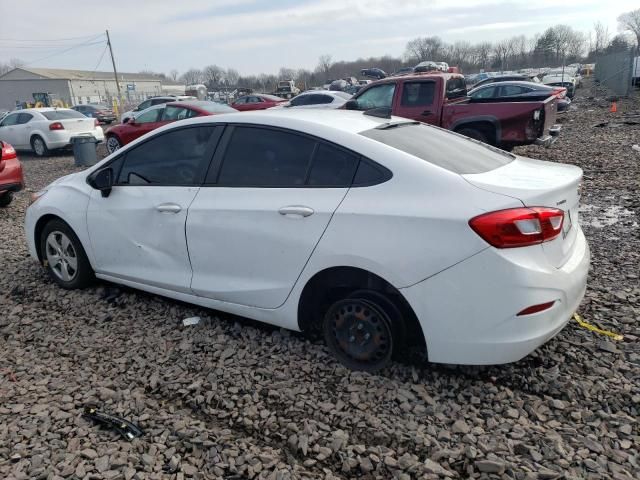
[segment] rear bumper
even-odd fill
[[[11,183],[7,184],[0,184],[0,193],[11,192],[17,192],[23,189],[24,187],[23,183]]]
[[[55,131],[50,133],[47,137],[46,141],[48,149],[56,149],[69,147],[71,144],[71,138],[77,136],[83,136],[90,135],[100,142],[104,141],[104,133],[101,127],[96,127],[94,130],[82,132],[63,131]]]
[[[554,124],[549,128],[548,135],[541,137],[537,138],[534,143],[537,145],[543,146],[547,148],[551,146],[555,142],[559,136],[562,128],[560,124]]]
[[[560,268],[556,268],[548,262],[541,246],[507,249],[489,248],[427,280],[401,290],[419,318],[425,337],[429,361],[442,363],[479,365],[508,363],[519,360],[556,335],[567,323],[580,304],[585,293],[590,259],[589,248],[583,233],[579,229],[570,259]],[[517,313],[530,306],[549,302],[556,301],[551,308],[531,315],[517,316]]]

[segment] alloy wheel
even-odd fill
[[[35,138],[33,141],[33,145],[35,153],[39,156],[43,156],[45,153],[45,145],[43,140],[39,138]]]
[[[112,136],[110,136],[107,140],[107,149],[110,154],[118,150],[121,146],[119,141],[116,137]]]
[[[51,268],[52,272],[60,279],[66,282],[72,281],[78,273],[78,258],[74,247],[71,241],[67,235],[59,231],[52,231],[47,237],[45,246],[46,250],[46,259]]]

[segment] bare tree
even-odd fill
[[[178,70],[174,69],[172,69],[169,73],[169,78],[174,81],[177,81],[179,74]]]
[[[297,71],[291,68],[284,67],[280,67],[278,75],[279,79],[284,80],[296,80],[297,76]]]
[[[203,69],[202,74],[202,80],[208,87],[212,89],[219,85],[223,80],[225,75],[225,71],[223,68],[216,65],[208,65]]]
[[[490,42],[482,42],[476,45],[476,50],[477,64],[479,68],[483,70],[489,67],[490,62],[491,58],[491,54],[493,50],[493,44]]]
[[[610,42],[610,34],[608,28],[601,22],[599,21],[594,23],[595,41],[594,39],[593,50],[596,54],[603,52]]]
[[[409,60],[417,63],[430,60],[434,61],[438,61],[442,54],[444,45],[441,39],[435,35],[431,37],[419,37],[408,42],[405,48],[405,57]]]
[[[325,75],[325,80],[329,80],[329,74],[332,64],[332,59],[331,55],[326,54],[320,56],[318,61],[318,65],[316,71]]]
[[[640,53],[640,8],[635,10],[621,14],[618,18],[619,27],[621,31],[630,31],[635,35],[636,39],[636,48]]]
[[[236,70],[232,68],[228,68],[226,72],[226,81],[227,85],[232,86],[236,86],[238,83],[240,76],[239,72]]]
[[[495,44],[493,48],[494,55],[500,66],[500,70],[503,71],[508,68],[508,62],[513,52],[513,42],[509,39],[507,39],[502,41]]]
[[[191,85],[198,84],[203,82],[203,72],[197,69],[191,68],[181,75],[181,80],[187,85]]]

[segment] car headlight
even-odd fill
[[[44,189],[37,192],[32,193],[30,199],[29,205],[31,205],[33,204],[46,194],[48,190]]]

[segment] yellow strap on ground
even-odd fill
[[[619,341],[624,339],[623,335],[613,332],[601,329],[595,326],[590,324],[582,319],[582,318],[577,312],[572,316],[580,326],[596,333],[610,337],[614,340]]]

